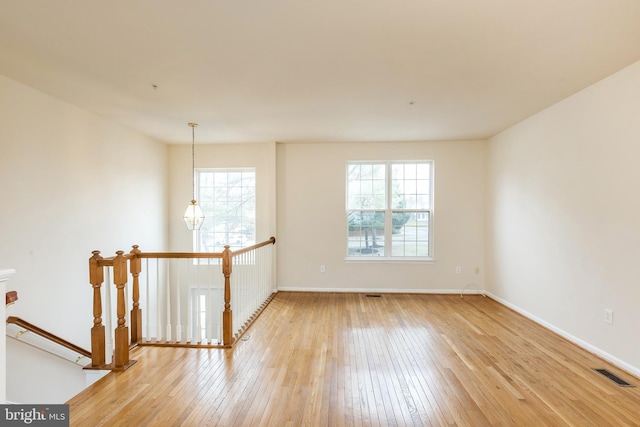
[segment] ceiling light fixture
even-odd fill
[[[195,191],[195,127],[199,125],[196,123],[187,123],[192,129],[192,199],[185,212],[183,218],[188,229],[194,231],[199,230],[205,218],[203,212],[196,202]]]

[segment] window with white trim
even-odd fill
[[[347,257],[357,259],[427,259],[432,258],[432,253],[433,183],[433,161],[398,161],[358,162],[354,161],[347,164],[346,201],[347,229]]]
[[[205,218],[201,227],[195,235],[194,250],[198,252],[222,252],[225,245],[229,245],[232,250],[237,249],[255,244],[256,228],[256,175],[254,167],[243,169],[196,169],[196,175],[197,199],[203,211]]]

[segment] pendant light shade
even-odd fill
[[[204,215],[196,200],[192,200],[191,203],[187,208],[183,217],[186,225],[189,230],[199,230],[201,226],[204,221]]]
[[[195,131],[196,123],[187,123],[192,129],[192,193],[193,197],[190,204],[188,205],[183,218],[187,227],[187,229],[192,231],[199,230],[204,221],[205,217],[201,209],[197,203],[195,195]]]

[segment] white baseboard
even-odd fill
[[[623,361],[591,344],[578,338],[524,310],[519,307],[512,304],[505,300],[490,293],[486,293],[486,296],[513,310],[540,325],[548,329],[589,352],[605,360],[639,378],[640,378],[640,369]]]
[[[462,289],[403,289],[391,288],[387,289],[373,288],[323,288],[301,287],[278,287],[277,291],[304,292],[339,293],[398,293],[421,294],[459,294],[464,293],[465,295],[474,294],[485,294],[485,291],[470,287],[471,285]]]

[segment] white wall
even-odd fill
[[[275,179],[275,143],[243,144],[222,144],[198,145],[196,127],[195,168],[256,168],[256,216],[256,238],[258,242],[263,241],[276,234]],[[169,219],[170,243],[172,251],[193,251],[192,232],[187,230],[183,220],[184,211],[192,198],[191,145],[170,145],[169,150],[170,161],[169,170],[170,187],[169,192]],[[185,133],[190,137],[190,131],[185,122]]]
[[[146,248],[165,249],[167,232],[167,149],[165,145],[107,121],[97,116],[11,80],[0,76],[0,197],[4,208],[0,210],[0,264],[17,269],[8,290],[18,290],[19,300],[12,308],[12,314],[20,317],[87,349],[90,345],[90,329],[93,325],[92,292],[88,277],[88,260],[93,249],[101,250],[104,256],[112,256],[117,249],[129,251],[134,243]]]
[[[6,384],[7,380],[6,373],[6,364],[0,361],[0,404],[3,404],[6,400]],[[14,273],[14,269],[6,269],[0,268],[0,295],[6,292],[6,286],[8,281]],[[0,357],[5,357],[6,353],[6,322],[0,322]],[[6,312],[6,306],[0,306],[0,319],[5,319],[7,315]]]
[[[407,290],[416,292],[439,291],[457,291],[469,285],[469,290],[484,290],[484,207],[485,143],[480,141],[463,142],[434,142],[279,144],[277,151],[278,173],[277,179],[278,243],[277,281],[279,289],[318,290]],[[347,160],[404,160],[408,159],[431,159],[435,160],[434,220],[434,253],[436,261],[432,263],[346,262],[345,172]],[[455,274],[455,266],[462,266],[463,274]],[[320,273],[320,265],[326,265],[326,273]],[[475,274],[475,266],[480,266],[480,274]]]
[[[11,338],[7,338],[7,357],[6,362],[8,367],[7,378],[7,401],[20,404],[31,404],[35,403],[48,404],[62,404],[86,388],[86,371],[79,365],[51,354],[45,351]]]
[[[536,317],[638,374],[640,370],[640,334],[636,331],[640,321],[640,165],[640,62],[631,66],[547,109],[491,139],[488,148],[487,285],[490,291],[500,299]],[[610,325],[603,322],[604,308],[614,310],[614,324]]]

